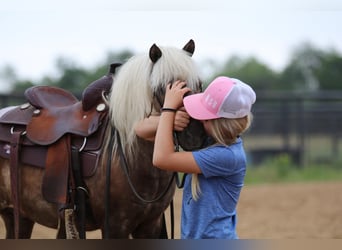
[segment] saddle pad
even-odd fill
[[[30,165],[39,168],[45,169],[46,164],[46,160],[48,147],[44,146],[21,146],[20,153],[20,162],[23,164]],[[100,149],[96,151],[85,151],[80,153],[80,161],[82,168],[82,174],[84,178],[88,178],[93,176],[97,170],[100,158],[102,152]],[[0,141],[0,157],[7,159],[9,159],[10,151],[10,144]]]
[[[105,134],[109,121],[108,117],[104,117],[104,118],[98,130],[87,138],[71,135],[71,145],[79,149],[83,147],[83,149],[80,153],[80,161],[82,168],[82,172],[84,177],[91,177],[95,172],[98,166],[103,146],[103,142],[105,137]],[[20,150],[20,162],[24,164],[35,166],[41,168],[45,168],[47,151],[50,145],[45,145],[45,146],[36,144],[29,140],[27,136],[23,136],[21,141]],[[11,130],[12,124],[0,124],[0,157],[4,158],[9,159],[10,153],[10,142],[12,137]],[[23,125],[16,125],[15,130],[25,131],[26,127]]]

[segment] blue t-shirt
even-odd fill
[[[236,226],[236,207],[240,194],[241,188],[243,187],[246,170],[246,157],[241,138],[237,138],[237,142],[229,146],[215,145],[198,151],[192,152],[196,162],[200,168],[202,173],[198,175],[201,192],[197,201],[192,198],[191,189],[191,175],[187,176],[184,184],[183,195],[181,225],[181,239],[207,239],[211,238],[224,239],[237,239]]]

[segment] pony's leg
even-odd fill
[[[58,213],[59,213],[58,220],[58,225],[57,230],[56,239],[66,239],[67,237],[66,227],[65,220],[65,213],[64,215],[65,210],[64,209],[60,209]]]
[[[32,231],[34,226],[34,222],[31,220],[27,218],[20,218],[20,226],[19,237],[22,239],[30,239],[32,234]]]
[[[6,230],[6,239],[14,239],[15,235],[14,234],[14,218],[13,209],[11,208],[6,208],[2,210],[1,209],[0,214],[4,222]]]
[[[157,218],[153,220],[146,221],[140,225],[139,226],[132,234],[133,239],[152,239],[167,238],[166,228],[164,228],[163,223],[164,223],[163,218],[163,214]]]
[[[168,239],[167,227],[166,224],[165,213],[163,213],[163,217],[162,221],[161,230],[159,237],[159,239]]]
[[[66,231],[65,224],[64,220],[60,220],[60,222],[59,226],[57,230],[57,233],[56,238],[59,239],[66,239]]]
[[[130,233],[132,230],[131,226],[128,224],[130,224],[130,220],[125,219],[117,217],[118,216],[110,216],[108,226],[108,228],[106,228],[105,223],[101,226],[102,239],[129,239],[130,237]],[[105,231],[108,230],[107,232]]]
[[[14,227],[14,217],[13,208],[6,208],[2,210],[1,209],[0,214],[4,222],[6,230],[6,239],[13,239],[15,238]],[[20,224],[19,233],[19,238],[22,239],[28,239],[31,237],[34,224],[35,223],[31,220],[27,218],[20,217],[19,226]]]
[[[123,232],[120,230],[114,230],[110,229],[110,233],[108,233],[106,234],[104,229],[102,227],[101,229],[101,233],[102,239],[129,239],[130,237],[129,238],[129,233],[127,232]]]

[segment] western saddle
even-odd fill
[[[83,178],[91,177],[95,172],[99,160],[106,128],[108,124],[108,107],[104,99],[111,89],[115,69],[122,64],[115,63],[110,65],[108,74],[90,84],[83,92],[80,102],[72,93],[60,88],[49,86],[35,86],[26,90],[24,94],[28,102],[20,106],[6,108],[4,114],[0,116],[0,156],[10,160],[12,199],[14,207],[15,229],[15,236],[18,237],[19,227],[19,200],[20,191],[19,164],[27,164],[44,169],[44,174],[42,186],[42,194],[47,201],[58,205],[60,211],[75,206],[75,192],[79,188],[87,193]]]

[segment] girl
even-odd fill
[[[239,80],[226,77],[219,77],[209,84],[203,93],[186,96],[183,101],[184,96],[190,89],[186,87],[186,82],[177,81],[167,87],[165,99],[156,134],[153,161],[154,166],[166,170],[193,174],[187,176],[184,186],[183,195],[181,223],[181,239],[190,239],[216,238],[223,239],[237,239],[236,226],[236,207],[244,181],[246,169],[246,156],[240,136],[251,124],[251,108],[256,99],[255,93],[251,87]],[[191,152],[174,152],[172,131],[176,112],[183,104],[187,113],[193,118],[201,120],[208,135],[214,139],[215,143],[207,148]]]

